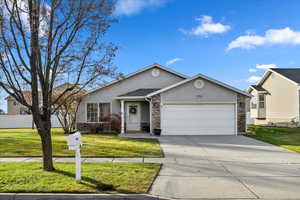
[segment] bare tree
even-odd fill
[[[80,103],[82,98],[86,93],[84,89],[76,87],[73,91],[74,92],[77,90],[81,90],[75,94],[70,97],[69,96],[69,92],[65,93],[65,94],[57,103],[60,107],[56,110],[56,115],[65,133],[67,134],[75,130],[76,116],[78,109]],[[55,88],[54,87],[53,94],[54,98],[58,96],[63,92],[64,92],[67,87],[72,87],[72,84],[66,83],[64,84],[59,86]],[[66,100],[65,97],[69,97]],[[56,106],[55,104],[54,107]]]
[[[110,17],[114,6],[114,1],[106,0],[0,0],[0,75],[0,86],[10,95],[23,105],[30,109],[33,115],[33,119],[41,139],[43,155],[43,169],[49,171],[54,170],[52,155],[51,126],[51,116],[61,107],[63,97],[66,101],[81,90],[73,90],[76,88],[86,88],[92,85],[96,85],[104,76],[114,76],[115,70],[111,63],[116,47],[112,44],[103,43],[102,38],[111,24],[115,20]],[[53,97],[53,88],[66,79],[73,85],[67,88],[59,95]],[[31,102],[26,101],[21,91],[31,90]],[[37,94],[41,91],[41,95]]]

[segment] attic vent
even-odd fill
[[[194,87],[198,89],[200,89],[204,87],[204,81],[199,79],[197,80],[195,80],[194,83]]]
[[[160,70],[156,68],[155,67],[152,71],[152,76],[154,77],[158,77],[160,74]]]

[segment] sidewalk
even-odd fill
[[[162,198],[153,196],[148,194],[78,194],[48,193],[17,193],[0,193],[0,200],[84,200],[136,200],[167,200]]]
[[[107,162],[124,162],[143,163],[174,163],[176,162],[175,158],[105,158],[101,157],[103,158],[82,158],[82,162],[100,162],[98,163]],[[42,162],[42,157],[13,157],[11,158],[0,158],[0,162]],[[54,162],[75,162],[75,158],[73,157],[55,157],[53,158]]]

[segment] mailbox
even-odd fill
[[[67,139],[67,144],[69,148],[69,150],[75,150],[80,149],[80,148],[82,145],[81,135],[80,132],[76,132],[76,133],[69,135]]]
[[[81,135],[80,132],[76,132],[76,133],[69,135],[67,139],[67,143],[69,150],[76,150],[75,153],[76,171],[76,182],[79,183],[80,183],[81,179],[81,160],[80,149],[82,145]]]

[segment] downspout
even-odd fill
[[[148,97],[145,97],[145,99],[148,103],[149,101],[149,107],[150,121],[150,134],[152,135],[153,134],[152,131],[152,99]]]

